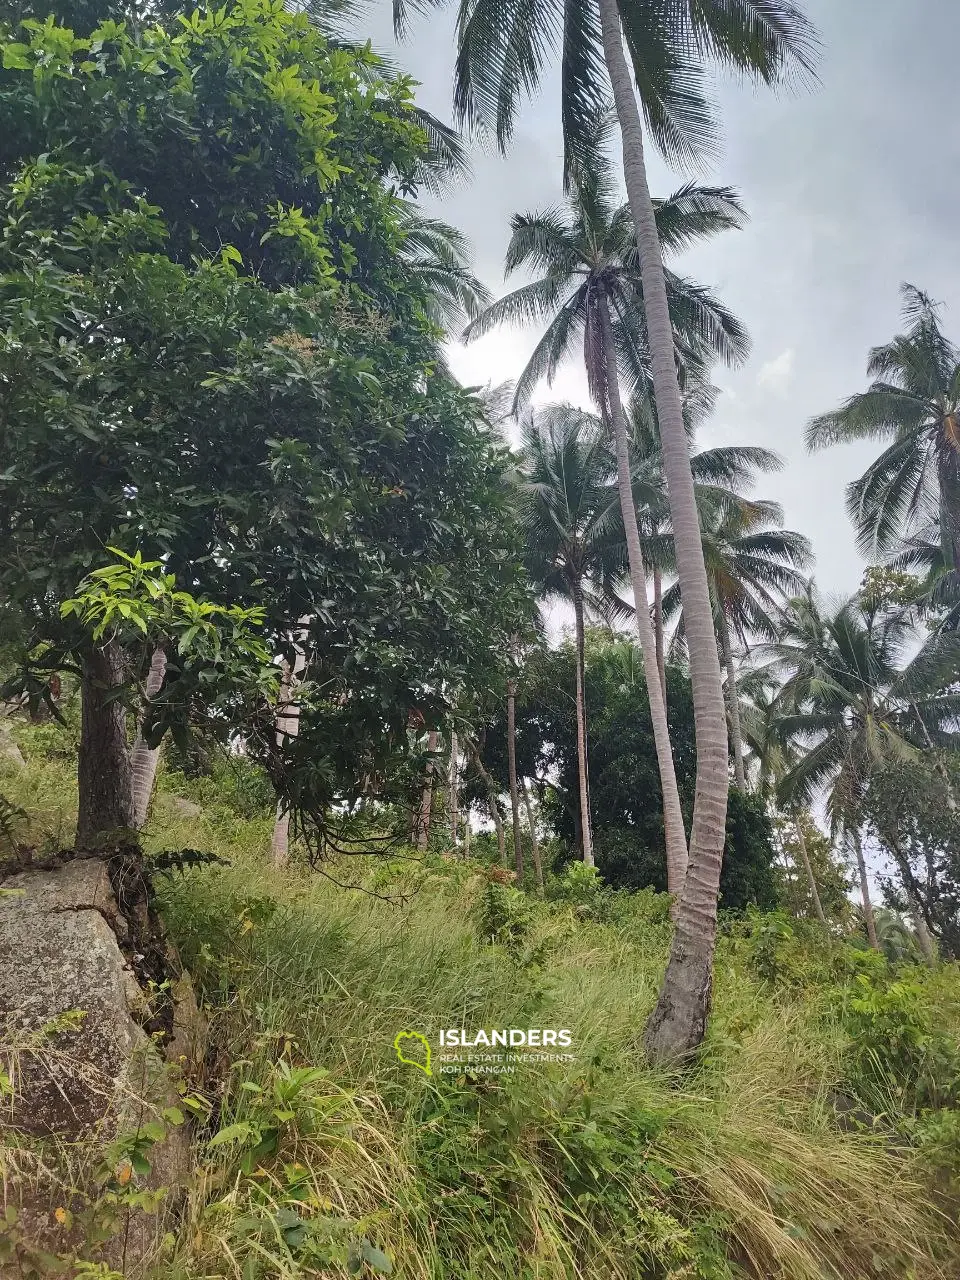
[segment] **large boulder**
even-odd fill
[[[110,863],[99,858],[77,858],[43,868],[20,870],[0,881],[0,1060],[10,1079],[4,1119],[8,1164],[2,1187],[17,1216],[7,1227],[7,1263],[0,1262],[0,1276],[15,1275],[31,1250],[103,1261],[126,1276],[137,1275],[183,1191],[190,1168],[189,1132],[176,1113],[178,1076],[193,1069],[200,1054],[200,1019],[189,983],[166,948],[144,895],[124,893],[121,857]],[[156,1213],[128,1203],[139,1191],[165,1189]],[[167,956],[169,977],[158,982],[157,955]]]

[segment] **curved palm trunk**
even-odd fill
[[[504,863],[506,859],[506,846],[505,835],[497,797],[496,788],[490,775],[483,764],[478,749],[474,754],[474,761],[485,786],[487,793],[489,811],[495,827],[498,849],[498,859],[500,863]]]
[[[126,680],[126,665],[122,649],[112,641],[87,652],[82,659],[81,706],[81,730],[78,759],[78,812],[76,844],[79,849],[92,850],[119,843],[133,827],[132,776],[126,729],[126,710],[119,693]]]
[[[616,0],[599,0],[603,45],[622,135],[625,182],[636,231],[653,380],[691,671],[697,750],[696,794],[686,880],[664,982],[644,1038],[649,1056],[656,1062],[676,1059],[692,1051],[703,1039],[710,1010],[720,872],[724,845],[728,781],[728,744],[721,675],[676,369],[663,266],[645,167],[642,123],[624,50]]]
[[[585,697],[585,638],[584,609],[581,589],[578,581],[573,587],[573,600],[575,616],[576,650],[576,702],[578,769],[582,858],[584,865],[595,866],[593,851],[590,817]]]
[[[687,863],[687,842],[671,745],[656,642],[651,621],[646,584],[646,570],[643,560],[633,490],[627,426],[617,378],[616,352],[608,307],[604,304],[601,316],[606,374],[606,390],[616,450],[619,498],[625,532],[638,635],[643,655],[647,689],[661,784],[665,834],[668,891],[678,901],[683,889]]]
[[[544,891],[544,883],[542,863],[536,826],[529,795],[525,780],[521,780],[520,786],[525,806],[531,842],[531,850],[534,867],[538,895],[542,896]]]
[[[726,685],[730,724],[730,741],[733,751],[736,786],[743,793],[747,789],[744,763],[742,730],[736,670],[728,622],[722,608],[717,608],[718,628],[722,653],[727,676]]]
[[[516,761],[516,731],[515,716],[516,682],[511,679],[507,685],[507,742],[508,768],[516,874],[519,880],[522,876],[524,868],[520,823],[519,800]]]
[[[816,916],[825,931],[829,933],[829,926],[822,905],[815,877],[807,848],[800,815],[794,815],[794,823],[801,860],[807,881]]]
[[[140,830],[145,823],[154,785],[160,754],[160,746],[153,748],[149,747],[139,732],[131,752],[131,759],[134,823],[135,829]],[[164,681],[167,662],[166,652],[158,647],[153,654],[143,690],[148,703],[159,694]]]
[[[870,946],[875,950],[880,951],[879,946],[867,872],[859,830],[854,830],[851,835],[856,857],[866,929]]]

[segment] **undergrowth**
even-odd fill
[[[956,1209],[960,1200],[960,978],[954,965],[932,971],[893,965],[847,941],[828,946],[814,927],[774,913],[725,922],[718,947],[715,1007],[709,1037],[699,1061],[680,1077],[648,1070],[640,1037],[666,960],[670,923],[662,897],[612,893],[579,867],[552,880],[540,901],[474,865],[448,858],[365,860],[328,870],[375,892],[347,891],[309,870],[268,868],[269,812],[251,805],[249,791],[205,793],[178,774],[166,775],[148,834],[149,850],[196,848],[229,859],[230,865],[187,865],[157,876],[163,915],[197,986],[211,1026],[208,1077],[197,1115],[198,1169],[183,1222],[159,1272],[186,1280],[395,1275],[413,1280],[661,1280],[944,1278],[960,1274]],[[440,1063],[443,1028],[566,1028],[574,1062],[517,1063],[512,1074],[488,1074],[465,1063]],[[35,840],[56,840],[71,818],[62,761],[39,753],[0,789],[30,815]],[[433,1047],[433,1074],[398,1060],[393,1041],[401,1031],[418,1031]]]

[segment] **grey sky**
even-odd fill
[[[753,443],[777,449],[787,460],[783,473],[763,481],[763,495],[783,502],[788,525],[807,534],[815,544],[818,582],[830,594],[854,590],[863,568],[844,509],[843,489],[878,451],[872,444],[848,446],[810,457],[801,443],[805,421],[863,387],[867,349],[898,331],[899,282],[908,279],[947,304],[947,329],[960,336],[960,257],[957,253],[960,135],[954,101],[956,51],[960,45],[960,7],[955,0],[808,0],[807,8],[825,41],[818,89],[779,96],[724,80],[716,85],[726,146],[708,174],[672,173],[655,158],[650,165],[653,194],[666,194],[690,176],[736,187],[750,215],[749,225],[678,258],[682,270],[714,288],[750,327],[754,351],[744,368],[715,374],[725,393],[701,438],[704,444]],[[548,207],[561,199],[557,83],[548,80],[539,98],[526,107],[506,158],[474,147],[474,182],[430,206],[472,239],[477,272],[493,290],[504,292],[502,265],[512,213]],[[453,13],[441,10],[417,21],[410,39],[397,50],[392,38],[388,5],[381,0],[364,25],[373,42],[422,82],[417,100],[443,118],[450,118],[453,45]],[[509,331],[452,352],[451,363],[461,379],[473,383],[498,382],[518,374],[536,338],[533,332]],[[584,379],[573,364],[543,396],[588,402]]]

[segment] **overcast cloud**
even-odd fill
[[[723,154],[706,176],[673,172],[651,159],[651,190],[664,195],[691,176],[736,187],[751,217],[745,230],[726,235],[677,259],[684,272],[712,286],[749,326],[754,348],[746,366],[714,375],[725,392],[701,439],[704,444],[744,442],[775,448],[787,459],[783,473],[763,480],[763,495],[784,503],[787,524],[810,536],[817,554],[817,580],[829,594],[855,590],[863,568],[844,509],[843,490],[877,452],[872,444],[848,446],[809,457],[801,440],[806,420],[863,387],[867,349],[897,332],[900,282],[908,279],[947,304],[947,330],[960,335],[960,127],[955,102],[956,56],[960,43],[960,4],[955,0],[809,0],[807,7],[825,41],[818,89],[778,96],[728,81],[716,85],[725,137]],[[504,293],[502,263],[513,212],[549,207],[560,200],[560,141],[555,80],[547,82],[540,97],[526,108],[506,158],[474,147],[474,181],[430,206],[472,239],[476,271],[494,291]],[[412,36],[398,49],[392,38],[388,4],[380,3],[365,22],[366,34],[421,82],[418,101],[441,117],[450,118],[453,41],[453,13],[433,13],[415,23]],[[481,384],[517,376],[536,339],[534,332],[505,331],[451,352],[451,365],[464,381]],[[584,378],[573,364],[541,398],[569,398],[589,405]]]

